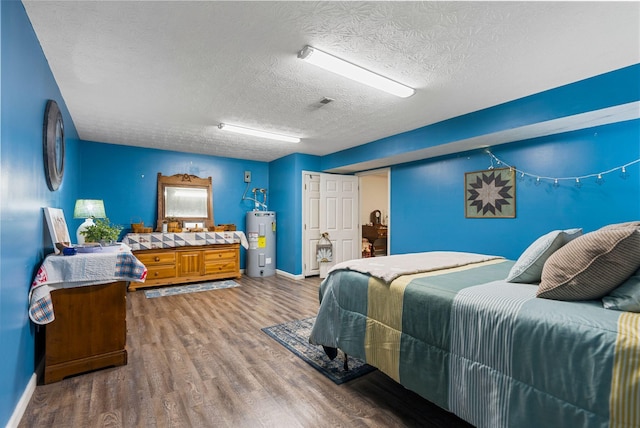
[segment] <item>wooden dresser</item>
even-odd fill
[[[132,253],[148,268],[147,278],[144,283],[133,283],[129,284],[129,290],[135,290],[141,288],[172,284],[178,284],[201,281],[234,278],[240,277],[240,243],[217,244],[198,246],[177,247],[161,249],[137,250]]]
[[[47,384],[59,381],[69,376],[107,367],[127,364],[126,337],[126,282],[113,282],[105,284],[82,287],[57,289],[51,292],[51,297],[55,311],[55,320],[43,327],[44,335],[44,366],[43,383]]]

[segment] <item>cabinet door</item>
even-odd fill
[[[180,277],[191,276],[196,275],[200,275],[204,274],[203,269],[203,255],[202,251],[180,251],[176,253],[177,271],[178,269],[177,276]]]

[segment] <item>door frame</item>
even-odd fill
[[[391,241],[392,237],[391,228],[391,196],[392,198],[391,189],[391,168],[387,167],[385,168],[381,168],[379,169],[356,173],[355,175],[359,177],[359,184],[360,190],[362,190],[362,177],[370,175],[383,175],[383,174],[387,176],[387,192],[388,196],[387,205],[386,209],[388,218],[387,223],[387,255],[391,255]],[[362,211],[362,196],[363,192],[359,191],[359,208],[360,214]],[[362,232],[360,229],[360,240],[362,237]]]

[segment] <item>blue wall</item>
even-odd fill
[[[297,275],[303,273],[302,264],[302,199],[303,171],[318,171],[320,166],[320,158],[316,156],[293,154],[271,162],[270,167],[271,204],[270,209],[276,211],[278,227],[276,237],[276,265],[278,270]]]
[[[628,179],[622,179],[619,171],[604,176],[605,182],[598,185],[594,178],[583,180],[579,188],[571,181],[560,181],[558,188],[548,179],[537,185],[531,176],[516,181],[516,219],[466,219],[464,213],[464,173],[486,169],[491,165],[491,158],[483,151],[475,151],[426,161],[392,167],[391,177],[391,253],[402,253],[435,250],[455,250],[497,254],[516,259],[529,244],[539,236],[554,229],[581,227],[588,232],[605,224],[640,219],[640,164],[627,167]],[[601,172],[623,165],[640,157],[640,120],[626,122],[499,146],[492,150],[497,157],[520,170],[537,175],[553,177],[572,177]]]
[[[106,213],[112,223],[124,226],[123,234],[130,231],[130,226],[133,218],[137,223],[141,220],[147,225],[155,228],[157,216],[157,174],[169,175],[189,173],[201,177],[212,177],[213,194],[214,220],[216,224],[236,224],[239,230],[244,231],[245,213],[253,208],[253,202],[241,200],[247,186],[244,182],[244,170],[252,171],[252,181],[246,196],[252,197],[250,190],[255,187],[269,189],[269,168],[268,163],[143,148],[83,141],[80,147],[80,155],[83,161],[77,198],[100,199],[104,200]],[[69,226],[72,235],[83,219],[72,219]],[[241,250],[241,267],[244,267],[245,250]]]
[[[77,155],[78,137],[59,90],[31,26],[21,2],[3,0],[0,4],[1,22],[1,130],[0,167],[1,171],[0,218],[0,362],[0,427],[7,423],[34,372],[35,348],[35,330],[27,315],[29,289],[35,270],[42,260],[46,251],[52,248],[41,207],[57,207],[64,208],[68,222],[72,198],[76,192],[73,176],[77,174]],[[59,191],[52,192],[48,189],[44,173],[42,143],[42,130],[45,106],[48,99],[56,100],[62,111],[65,124],[66,146],[65,174]]]

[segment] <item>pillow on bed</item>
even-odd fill
[[[582,234],[582,229],[576,228],[577,229],[555,230],[540,237],[527,248],[518,259],[511,269],[506,279],[507,282],[524,283],[536,283],[540,282],[544,263],[552,254],[568,242]]]
[[[561,300],[588,300],[601,298],[606,295],[628,278],[640,267],[640,231],[633,227],[623,227],[595,231],[579,237],[571,241],[551,255],[543,267],[541,282],[537,292],[537,297]]]
[[[629,278],[622,284],[602,299],[603,305],[606,309],[634,312],[640,312],[640,269]]]

